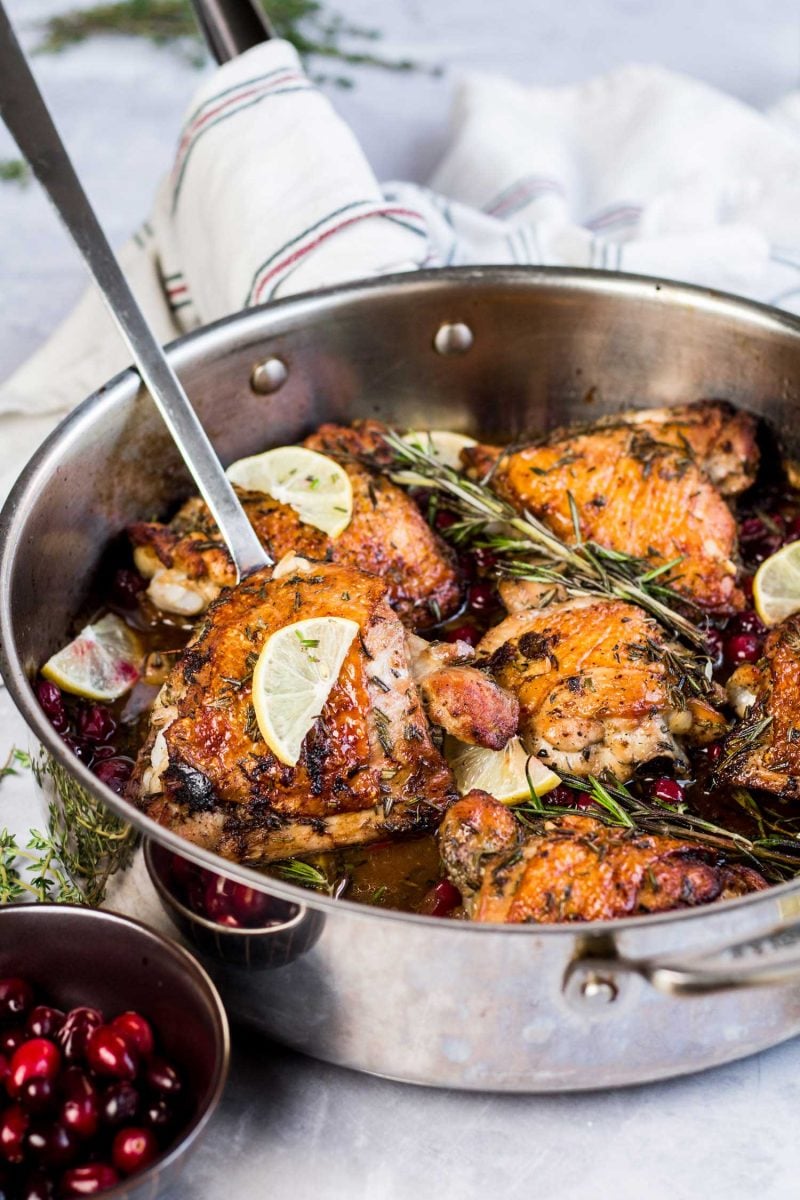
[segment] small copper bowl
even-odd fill
[[[22,904],[0,907],[0,976],[21,975],[57,1006],[65,1010],[82,1005],[98,1008],[109,1016],[133,1008],[151,1020],[166,1055],[182,1072],[192,1109],[177,1139],[152,1165],[102,1193],[109,1200],[149,1200],[175,1181],[219,1102],[229,1067],[229,1035],[227,1017],[216,988],[198,963],[184,949],[136,921],[111,912],[69,905]]]
[[[177,893],[171,874],[171,852],[147,838],[144,842],[144,858],[148,872],[165,912],[180,931],[207,960],[210,969],[213,962],[249,969],[282,968],[307,952],[319,938],[324,922],[323,914],[299,904],[272,897],[272,917],[264,926],[235,928],[221,925],[191,909]]]

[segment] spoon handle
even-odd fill
[[[256,569],[273,564],[258,539],[183,388],[140,309],[108,243],[56,129],[0,0],[0,113],[14,139],[55,206],[91,272],[132,355],[142,379],[151,394],[199,490],[208,505],[233,558],[240,579]]]
[[[191,0],[195,15],[211,53],[219,65],[231,60],[252,47],[267,41],[275,36],[275,31],[258,0]]]

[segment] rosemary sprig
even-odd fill
[[[281,878],[304,887],[325,892],[335,899],[340,897],[349,885],[351,879],[346,875],[331,880],[325,872],[309,863],[299,859],[290,859],[285,861],[273,863],[271,870]]]
[[[550,805],[536,794],[530,783],[530,799],[512,810],[524,824],[529,825],[532,821],[569,814],[585,816],[590,815],[610,826],[620,826],[645,834],[658,834],[692,841],[711,848],[730,858],[755,862],[765,876],[776,882],[791,878],[800,873],[800,835],[768,819],[759,809],[754,798],[748,793],[737,800],[756,821],[760,835],[755,839],[723,828],[693,812],[684,804],[674,805],[635,794],[623,784],[604,782],[592,776],[587,779],[564,775],[561,780],[571,789],[591,796],[599,808],[589,814],[585,808]]]
[[[20,751],[13,751],[0,776],[16,772],[12,763],[31,767],[37,782],[50,795],[46,831],[32,830],[28,842],[22,846],[7,829],[0,830],[0,904],[30,898],[42,902],[80,903],[95,906],[103,901],[110,875],[130,864],[136,841],[135,830],[106,809],[83,789],[65,769],[45,754],[35,763]]]
[[[449,505],[461,519],[446,530],[449,537],[457,543],[484,535],[494,551],[504,557],[503,572],[520,578],[562,586],[570,596],[596,596],[620,599],[637,604],[654,616],[661,624],[695,648],[705,649],[704,633],[678,609],[687,602],[668,583],[680,560],[654,568],[651,562],[582,539],[579,515],[573,496],[568,496],[576,540],[571,547],[529,512],[520,513],[483,483],[472,481],[439,460],[423,446],[404,441],[394,429],[383,435],[394,456],[388,470],[395,482],[432,489],[447,496]],[[711,667],[701,664],[698,672],[708,680]],[[516,557],[521,554],[536,556],[533,561]]]

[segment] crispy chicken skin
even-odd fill
[[[401,489],[382,476],[373,475],[353,461],[344,462],[353,490],[353,517],[347,528],[335,539],[300,521],[294,510],[263,493],[236,490],[259,537],[278,561],[290,550],[313,559],[331,559],[386,579],[389,603],[409,627],[422,630],[455,612],[460,602],[460,587],[453,552],[431,529],[414,503]],[[147,592],[157,608],[190,616],[201,614],[222,588],[236,582],[232,563],[206,505],[198,498],[188,500],[169,524],[139,523],[129,528],[137,569],[151,581]],[[320,442],[321,431],[303,444],[328,453]]]
[[[467,642],[431,643],[410,633],[407,639],[412,674],[418,686],[424,707],[430,721],[461,741],[499,751],[517,731],[519,716],[519,703],[515,696],[501,688],[488,672],[469,665],[475,657],[475,650]]]
[[[581,538],[650,561],[654,567],[681,560],[668,579],[677,591],[708,610],[724,612],[741,608],[744,600],[735,583],[736,528],[733,514],[709,475],[713,463],[716,475],[738,488],[758,460],[744,446],[749,427],[729,418],[736,435],[719,439],[728,449],[716,461],[708,433],[722,422],[721,405],[687,406],[683,414],[710,413],[707,425],[699,420],[664,422],[662,409],[610,418],[587,428],[554,431],[541,442],[504,452],[481,446],[463,451],[463,458],[473,475],[490,474],[491,486],[510,503],[542,520],[569,544],[576,541],[570,495],[578,510]],[[693,447],[708,444],[705,458],[696,458]],[[745,453],[744,465],[737,453]]]
[[[740,786],[764,789],[785,798],[800,799],[800,613],[786,620],[770,632],[765,641],[762,656],[758,663],[740,666],[727,681],[729,699],[742,718],[741,722],[734,726],[724,744],[717,776],[722,781]]]
[[[753,868],[726,864],[705,846],[665,836],[636,833],[620,827],[610,827],[593,817],[567,814],[542,820],[540,829],[525,833],[510,811],[484,792],[474,791],[450,807],[441,824],[438,836],[440,852],[449,877],[461,890],[467,915],[474,921],[508,923],[550,923],[604,920],[695,906],[764,889],[768,884]]]
[[[385,581],[338,564],[307,564],[305,569],[273,579],[263,570],[215,600],[159,694],[131,784],[131,797],[152,817],[193,842],[237,861],[261,862],[434,829],[454,793],[452,774],[434,744],[408,664],[405,628],[388,605]],[[251,678],[255,661],[271,632],[295,621],[328,614],[357,620],[360,628],[318,721],[307,737],[295,768],[280,763],[263,742],[251,701]]]
[[[519,733],[526,749],[560,773],[587,776],[609,772],[620,780],[630,779],[636,765],[664,755],[685,761],[676,736],[695,736],[697,741],[711,740],[722,732],[726,724],[709,703],[695,714],[677,689],[668,654],[669,645],[657,623],[637,607],[621,601],[588,598],[514,612],[487,633],[477,647],[478,661],[485,661],[500,684],[520,699]]]

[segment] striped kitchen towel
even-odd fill
[[[730,290],[800,311],[800,99],[791,96],[767,116],[705,85],[654,67],[630,67],[574,87],[530,88],[495,77],[469,76],[458,90],[450,144],[428,187],[405,183],[379,185],[353,134],[305,74],[291,45],[273,40],[221,68],[202,85],[182,125],[172,173],[162,184],[151,219],[123,252],[123,263],[162,340],[250,305],[346,280],[425,267],[482,263],[570,265],[655,274]],[[92,292],[38,354],[0,390],[0,413],[44,414],[63,411],[126,364],[126,353]],[[14,466],[26,449],[14,433]],[[37,423],[27,440],[33,443],[42,429]]]

